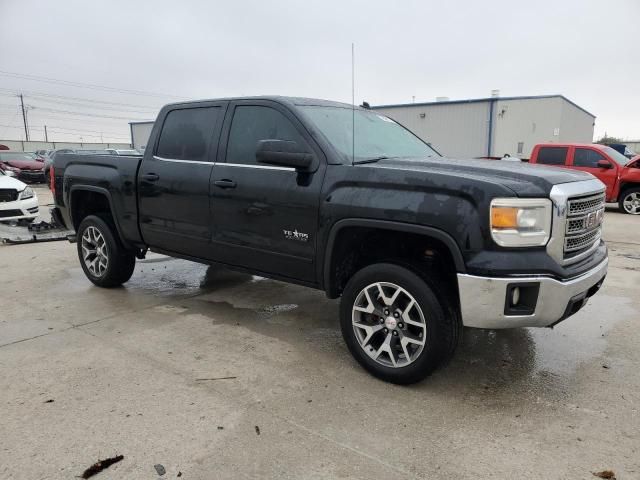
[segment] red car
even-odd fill
[[[590,173],[603,182],[606,187],[606,202],[618,202],[620,211],[634,215],[640,215],[640,155],[629,159],[609,146],[597,144],[559,144],[552,143],[535,145],[529,163],[534,164],[549,165],[584,171]]]
[[[41,183],[45,181],[44,172],[44,160],[38,158],[34,153],[0,151],[0,166],[3,170],[13,172],[17,178],[23,181]]]

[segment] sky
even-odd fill
[[[440,95],[455,99],[486,98],[494,88],[503,96],[562,94],[596,116],[595,137],[607,135],[640,140],[640,0],[539,0],[431,1],[423,0],[299,1],[289,0],[167,1],[95,0],[72,1],[0,0],[0,139],[25,139],[18,93],[23,93],[32,140],[43,140],[45,124],[51,141],[130,142],[128,121],[153,119],[161,105],[177,100],[272,94],[314,97],[351,102],[351,43],[355,44],[355,102],[367,101],[372,105],[432,101]]]

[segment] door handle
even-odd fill
[[[221,188],[226,189],[232,188],[236,188],[237,185],[235,181],[227,179],[221,179],[223,180],[218,180],[214,182],[214,185]]]
[[[150,173],[142,175],[142,179],[146,181],[153,182],[157,181],[159,179],[159,175],[158,175],[154,173]]]

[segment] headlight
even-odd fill
[[[20,194],[19,198],[20,200],[24,200],[35,197],[34,196],[34,192],[30,187],[26,187]]]
[[[493,240],[500,246],[511,247],[519,247],[542,246],[546,245],[550,237],[551,229],[551,218],[552,204],[549,199],[498,198],[491,201],[491,232]]]

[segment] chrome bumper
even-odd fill
[[[578,277],[565,281],[559,281],[552,278],[539,276],[492,278],[461,274],[457,274],[463,324],[469,327],[496,329],[520,327],[542,327],[551,326],[576,312],[585,304],[587,299],[599,289],[607,272],[608,260],[607,258],[596,267]],[[508,288],[518,284],[525,285],[539,284],[539,289],[535,309],[531,315],[512,315],[507,312],[507,294]]]

